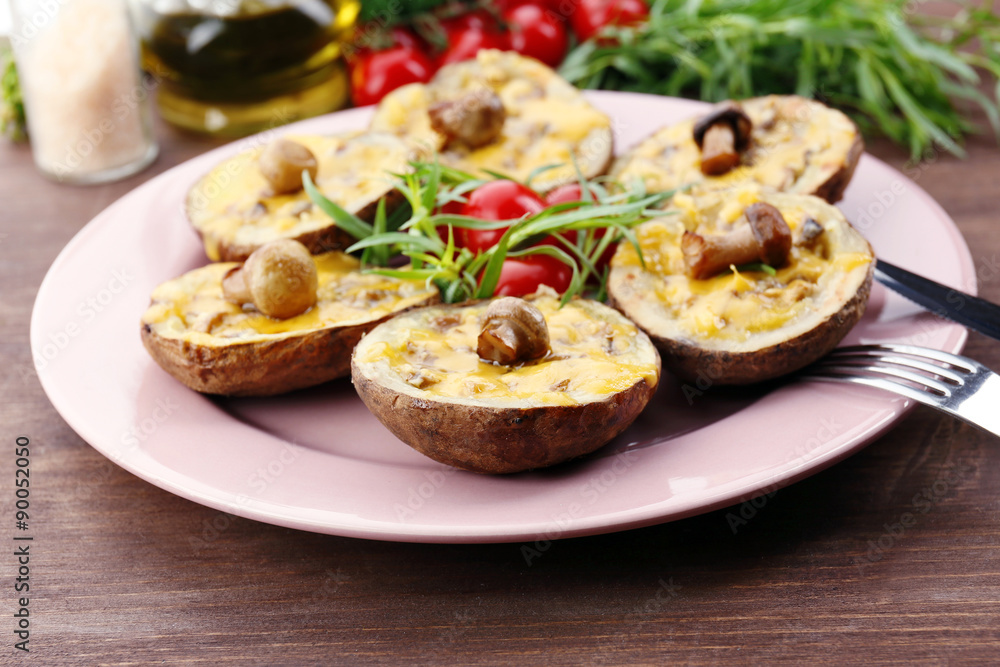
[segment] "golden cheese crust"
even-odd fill
[[[148,351],[162,368],[190,388],[204,393],[240,396],[274,395],[324,382],[349,374],[351,351],[363,335],[378,324],[407,309],[437,301],[437,293],[420,283],[360,273],[355,259],[338,251],[316,256],[319,281],[317,305],[300,315],[283,320],[268,317],[225,300],[221,280],[237,263],[217,263],[196,269],[157,287],[141,320],[141,336]]]
[[[662,192],[693,184],[692,193],[728,188],[744,183],[754,183],[783,192],[815,195],[833,203],[841,199],[863,152],[863,141],[857,128],[847,116],[816,101],[796,96],[767,96],[738,102],[753,124],[749,149],[743,154],[740,166],[721,176],[705,176],[701,171],[701,152],[693,137],[695,118],[660,129],[614,162],[611,177],[623,183],[639,177],[650,192]]]
[[[525,181],[537,167],[560,165],[539,175],[532,182],[532,187],[541,193],[577,180],[574,159],[585,177],[591,178],[607,173],[613,154],[613,136],[609,117],[591,106],[579,91],[542,63],[512,52],[481,50],[475,59],[443,67],[428,84],[410,84],[390,93],[379,103],[370,126],[371,130],[394,133],[418,142],[432,150],[441,150],[440,159],[444,164],[473,173],[489,170],[502,173],[516,180]],[[492,91],[501,99],[507,115],[499,138],[480,148],[445,146],[442,136],[432,129],[428,109],[437,102],[450,101],[485,90]]]
[[[660,376],[660,357],[646,335],[618,313],[597,302],[575,299],[560,310],[556,296],[543,294],[532,299],[549,323],[551,353],[541,360],[511,367],[480,361],[476,352],[476,340],[488,302],[417,309],[379,326],[361,341],[353,354],[352,379],[362,400],[387,428],[413,448],[434,459],[467,470],[484,473],[509,473],[548,466],[594,451],[623,431],[639,414],[655,392]]]
[[[874,256],[869,244],[844,218],[838,210],[817,197],[771,192],[752,185],[735,189],[674,198],[676,215],[643,224],[635,230],[645,263],[644,269],[631,245],[622,243],[613,260],[608,282],[609,302],[638,324],[655,342],[663,355],[664,366],[683,379],[705,378],[716,384],[747,384],[781,376],[807,365],[832,350],[863,315],[872,283]],[[770,274],[762,270],[731,270],[699,281],[687,276],[680,241],[685,229],[702,234],[727,234],[747,223],[741,211],[760,200],[779,209],[796,238],[788,264]],[[802,241],[803,229],[811,219],[824,229],[812,245]]]
[[[260,146],[241,153],[216,166],[189,191],[185,204],[188,220],[202,238],[208,258],[214,261],[243,261],[257,248],[278,238],[298,240],[314,254],[346,248],[355,241],[311,202],[304,191],[275,195],[256,162],[264,148]],[[409,162],[425,155],[414,145],[392,135],[375,133],[351,132],[334,136],[293,135],[288,138],[308,148],[318,160],[318,171],[315,181],[321,192],[344,209],[367,221],[373,220],[379,200],[386,199],[388,212],[404,200],[395,188],[390,173],[406,173],[411,169]]]

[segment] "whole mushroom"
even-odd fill
[[[735,102],[725,102],[718,105],[694,124],[693,131],[694,140],[702,152],[701,170],[704,175],[714,176],[725,174],[740,164],[742,153],[749,147],[753,125],[748,115]]]
[[[506,111],[499,96],[487,87],[453,100],[447,100],[433,104],[428,110],[432,129],[445,139],[445,145],[457,143],[474,149],[488,144],[500,136],[506,119]]]
[[[681,248],[688,273],[695,279],[704,279],[715,275],[733,265],[740,265],[759,261],[773,267],[780,267],[786,263],[792,246],[792,236],[791,231],[779,210],[771,204],[759,202],[747,207],[743,213],[749,223],[726,235],[705,236],[686,230],[681,240]]]
[[[517,297],[502,297],[490,303],[483,316],[481,331],[478,338],[477,353],[482,360],[506,365],[514,365],[543,357],[549,352],[550,346],[548,327],[544,316],[539,309],[527,301]]]
[[[283,138],[278,138],[270,143],[261,153],[258,159],[258,167],[275,194],[290,194],[303,188],[302,172],[307,171],[311,178],[315,179],[318,172],[318,163],[313,153],[305,146],[297,142]]]
[[[255,250],[243,265],[230,270],[223,279],[223,292],[226,299],[241,305],[251,304],[264,315],[280,319],[286,319],[301,314],[317,303],[318,273],[314,259],[302,243],[288,239],[280,239],[269,243]]]

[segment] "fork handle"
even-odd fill
[[[906,298],[936,314],[977,331],[996,340],[1000,340],[1000,306],[933,281],[879,259],[875,268],[875,276],[878,281]]]

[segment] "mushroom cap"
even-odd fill
[[[757,202],[747,207],[744,212],[758,246],[761,261],[773,267],[779,267],[786,263],[792,244],[792,233],[781,213],[775,206],[765,202]]]
[[[478,148],[491,143],[500,136],[507,116],[507,112],[499,95],[488,88],[484,87],[455,99],[442,101],[431,105],[428,110],[432,129],[443,136],[446,144],[457,141],[471,148]]]
[[[704,137],[709,128],[720,123],[727,123],[732,127],[734,138],[734,144],[737,151],[744,151],[748,146],[750,141],[752,126],[752,121],[737,103],[730,101],[726,101],[717,105],[708,113],[697,120],[693,127],[693,137],[699,148],[703,147]]]
[[[550,346],[549,332],[544,315],[538,308],[526,300],[516,297],[503,297],[491,302],[483,316],[481,331],[478,338],[477,353],[481,359],[506,365],[511,365],[543,357],[549,352]]]
[[[268,243],[252,253],[243,267],[244,277],[254,304],[261,313],[281,320],[298,315],[315,305],[317,299],[318,275],[315,260],[301,243],[288,239],[280,239]]]

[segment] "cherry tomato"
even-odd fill
[[[433,212],[437,214],[461,215],[464,203],[460,201],[451,201],[439,207]],[[436,230],[441,239],[447,243],[448,235],[448,229],[447,225],[438,225]],[[453,232],[457,244],[458,229],[456,228]]]
[[[358,54],[351,67],[351,85],[353,102],[357,107],[377,103],[388,93],[406,84],[429,81],[435,71],[434,63],[421,52],[402,46],[395,46],[385,50]]]
[[[486,220],[512,220],[536,213],[544,209],[546,204],[534,191],[519,183],[508,180],[495,180],[478,187],[467,196],[468,200],[462,208],[460,214]],[[467,248],[475,254],[496,245],[507,229],[486,230],[457,228],[455,232],[456,242],[459,246]]]
[[[465,203],[461,201],[450,201],[440,207],[434,212],[438,214],[461,215],[464,207]]]
[[[440,66],[474,58],[480,49],[507,49],[509,45],[505,34],[501,33],[495,20],[488,14],[480,10],[445,20],[441,22],[447,38],[448,46],[439,57],[438,64]]]
[[[427,47],[424,41],[414,32],[408,28],[400,26],[395,26],[391,28],[391,34],[393,45],[407,48],[417,51],[425,51]]]
[[[376,24],[367,24],[356,28],[354,36],[350,43],[344,47],[345,57],[350,61],[356,58],[397,46],[426,53],[427,47],[423,40],[414,32],[410,29],[402,26],[395,26],[387,30],[383,27]]]
[[[568,45],[567,31],[561,20],[553,13],[534,1],[511,6],[503,12],[503,17],[509,27],[509,40],[511,49],[523,55],[534,58],[552,67],[558,66],[562,61]]]
[[[515,6],[528,2],[538,5],[546,12],[546,14],[564,21],[568,20],[568,17],[575,7],[575,2],[564,0],[495,0],[494,4],[499,8],[502,13]]]
[[[568,202],[583,201],[582,189],[578,183],[570,183],[558,187],[547,193],[545,200],[548,207]],[[608,265],[616,250],[618,243],[611,243],[595,264],[597,269],[601,270]],[[562,234],[572,242],[576,241],[576,233],[573,229]],[[599,241],[606,233],[606,229],[596,229],[595,238]]]
[[[524,296],[536,292],[541,284],[547,285],[562,294],[568,289],[572,280],[573,269],[556,258],[545,255],[527,255],[520,257],[509,257],[503,262],[495,291],[496,296]]]
[[[559,186],[547,193],[544,198],[545,203],[547,207],[568,202],[582,201],[582,191],[578,183],[572,183]],[[571,243],[576,243],[577,237],[577,230],[568,230],[560,233],[564,238]],[[552,236],[548,236],[541,242],[544,244],[553,245],[565,249],[562,243],[560,243]]]
[[[547,206],[552,206],[568,202],[575,202],[583,200],[583,193],[579,183],[568,183],[557,187],[547,193],[545,197],[545,202]]]
[[[579,41],[583,42],[597,34],[604,27],[608,25],[625,26],[633,26],[643,22],[649,17],[649,10],[645,0],[581,0],[571,16],[571,24],[574,32]]]

